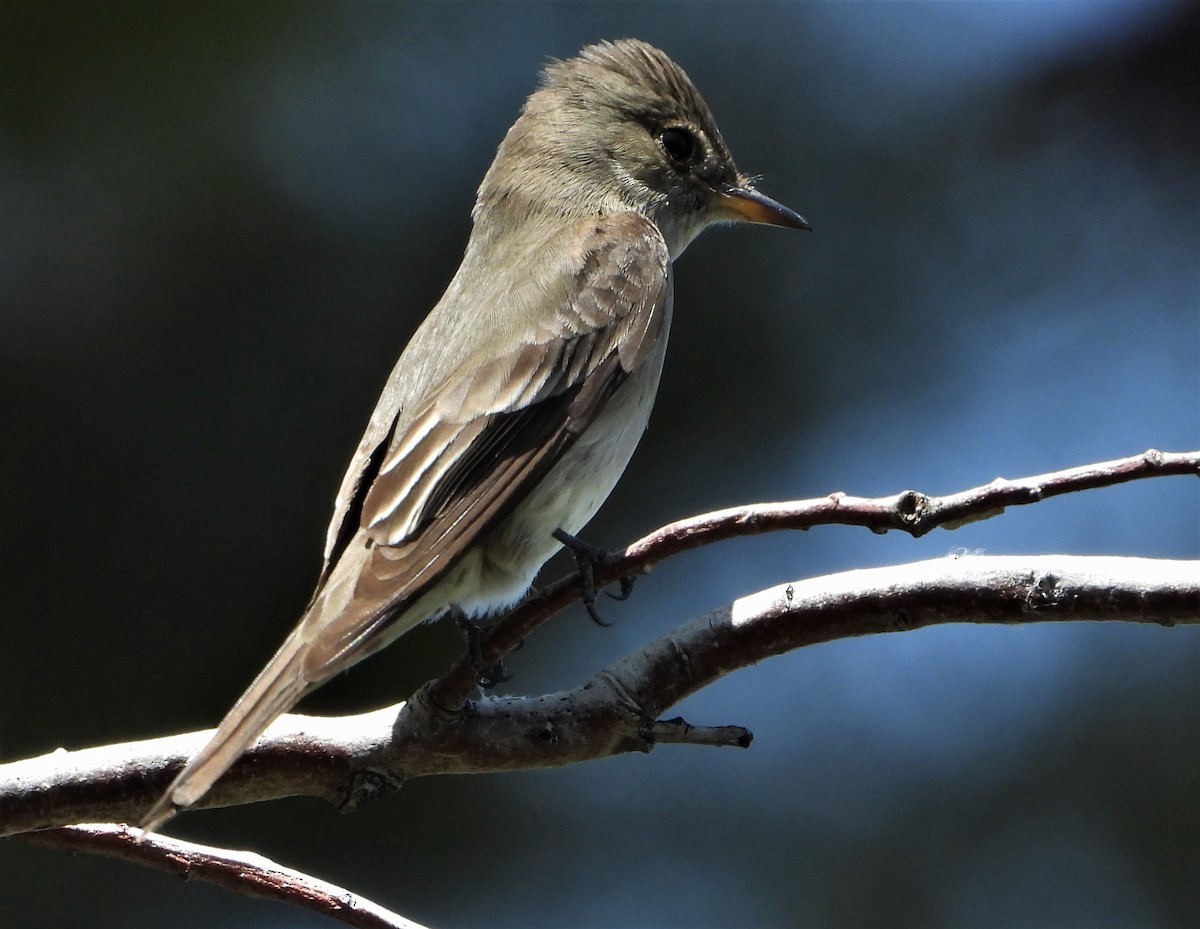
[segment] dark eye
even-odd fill
[[[689,130],[677,127],[672,127],[663,130],[659,136],[659,141],[673,166],[677,168],[685,168],[693,166],[701,160],[702,154],[702,147],[698,138]]]

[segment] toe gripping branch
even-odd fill
[[[486,664],[483,659],[482,646],[484,627],[482,623],[468,617],[456,608],[452,614],[466,642],[468,652],[477,685],[484,690],[491,689],[504,682],[512,678],[502,658],[494,664]]]
[[[556,529],[552,535],[574,556],[580,576],[583,604],[592,620],[601,627],[610,627],[612,623],[604,619],[595,607],[597,593],[594,581],[594,568],[611,557],[613,551],[596,548],[561,529]],[[490,689],[512,678],[502,658],[494,664],[485,664],[482,646],[484,630],[483,624],[468,617],[455,608],[450,612],[464,637],[477,683],[482,689]],[[629,599],[634,586],[635,576],[630,575],[619,578],[620,592],[607,594],[614,600],[623,601]]]
[[[553,535],[574,557],[578,568],[583,595],[582,602],[592,620],[601,627],[610,627],[612,623],[603,619],[595,607],[597,593],[594,582],[594,568],[610,557],[611,551],[597,548],[568,533],[560,528],[555,530]],[[620,593],[608,595],[618,601],[627,600],[631,595],[635,579],[634,575],[620,578]]]

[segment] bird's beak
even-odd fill
[[[722,206],[736,215],[737,219],[753,223],[768,224],[803,230],[811,230],[810,224],[796,212],[750,187],[731,185],[717,188],[716,192]]]

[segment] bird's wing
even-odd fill
[[[375,544],[369,557],[356,566],[355,600],[337,615],[321,616],[321,629],[312,629],[305,665],[309,679],[322,679],[349,663],[394,617],[398,605],[412,602],[451,568],[474,541],[509,514],[593,421],[611,395],[646,359],[661,334],[666,316],[670,258],[657,227],[637,213],[625,213],[581,223],[572,240],[562,278],[538,290],[549,298],[533,326],[503,352],[485,361],[460,365],[388,441],[387,452],[367,458],[374,474],[358,483],[358,497],[348,507]],[[504,312],[505,307],[480,307],[479,313]]]

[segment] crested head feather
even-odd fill
[[[542,71],[541,86],[564,102],[587,107],[605,106],[615,112],[634,116],[648,123],[678,120],[682,119],[717,135],[715,119],[696,87],[683,69],[661,50],[637,39],[622,39],[614,41],[603,41],[586,47],[574,58],[553,61]]]
[[[653,220],[667,238],[672,255],[677,255],[705,224],[723,219],[713,188],[743,182],[707,105],[685,72],[663,52],[635,38],[591,44],[571,59],[551,61],[542,72],[540,87],[526,100],[519,117],[506,135],[481,185],[473,214],[477,229],[501,229],[539,217],[556,221],[635,211]],[[699,141],[704,161],[689,173],[672,166],[662,147],[661,135],[666,129],[682,129]]]

